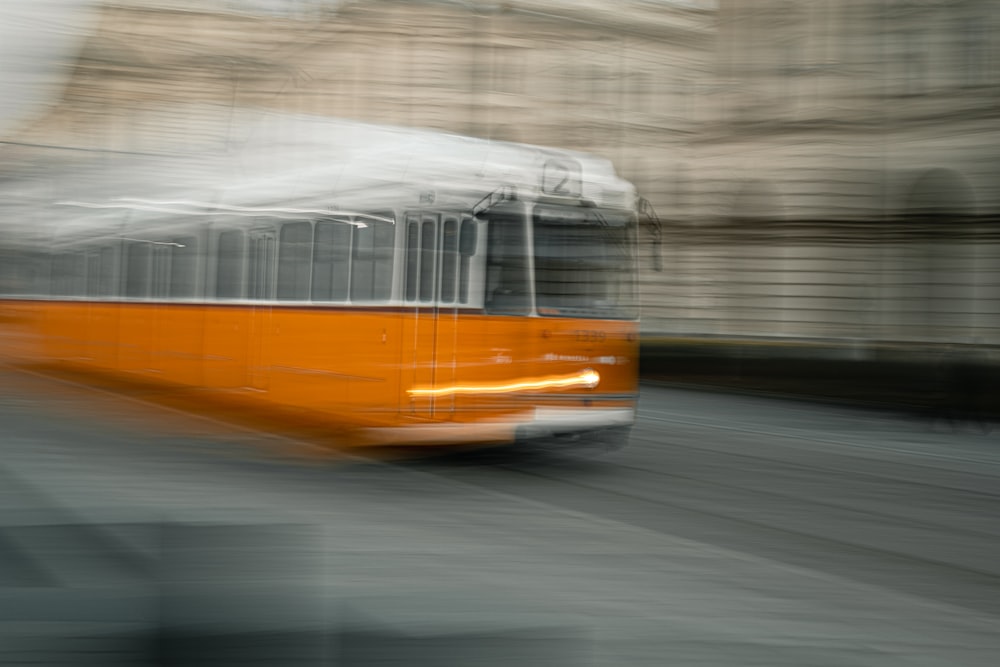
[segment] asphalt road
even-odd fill
[[[932,424],[902,415],[775,399],[644,386],[638,421],[628,447],[597,457],[495,451],[370,459],[326,453],[307,440],[221,423],[8,368],[0,375],[0,664],[199,664],[191,656],[223,656],[212,664],[247,664],[246,651],[260,664],[524,665],[995,665],[1000,654],[1000,436],[974,425]]]

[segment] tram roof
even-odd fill
[[[628,186],[614,174],[610,161],[575,151],[493,141],[427,130],[377,125],[318,117],[270,115],[251,123],[242,148],[234,153],[238,175],[233,181],[223,176],[223,190],[234,199],[253,199],[265,191],[278,198],[331,193],[337,198],[352,197],[354,192],[363,198],[369,189],[383,190],[398,185],[405,200],[406,190],[433,189],[476,200],[499,185],[513,185],[528,196],[538,195],[540,173],[546,161],[554,159],[569,160],[581,166],[585,199],[600,200],[606,190]]]
[[[247,111],[232,119],[225,146],[177,154],[107,156],[50,176],[46,181],[25,185],[6,199],[8,207],[19,201],[37,208],[53,207],[38,223],[61,222],[75,228],[102,227],[122,217],[122,210],[142,211],[156,217],[234,212],[240,214],[280,210],[330,213],[424,206],[430,201],[443,208],[467,209],[500,187],[513,188],[519,198],[532,199],[544,195],[542,177],[552,164],[579,170],[579,198],[604,207],[629,208],[635,196],[631,185],[617,176],[609,160],[584,153],[562,149],[487,140],[429,130],[396,127],[323,117]]]

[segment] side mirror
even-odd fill
[[[646,220],[640,221],[640,225],[644,223],[652,236],[652,256],[654,268],[656,272],[662,271],[662,224],[651,204],[647,199],[639,197],[638,202],[638,213]]]

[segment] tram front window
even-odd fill
[[[625,217],[583,209],[557,209],[538,207],[533,217],[536,309],[541,316],[629,319],[636,317],[634,228]]]
[[[524,215],[509,214],[492,216],[489,221],[488,236],[488,249],[486,284],[486,311],[492,314],[515,315],[526,315],[530,313],[530,283],[528,267],[527,222]]]

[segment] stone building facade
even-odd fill
[[[225,0],[107,0],[74,68],[60,105],[17,138],[24,144],[62,147],[42,153],[66,161],[89,152],[175,152],[226,149],[226,109],[256,108],[334,116],[378,123],[431,128],[480,137],[578,149],[607,157],[670,219],[678,215],[679,186],[702,113],[699,104],[713,55],[715,15],[710,3],[638,0],[610,3],[599,0],[354,0],[262,0],[250,3]],[[28,157],[6,160],[22,170]]]
[[[225,141],[226,108],[263,108],[329,115],[584,150],[609,157],[654,205],[664,223],[663,271],[643,252],[643,328],[649,336],[862,340],[1000,340],[1000,247],[993,240],[999,200],[997,15],[990,0],[722,0],[714,2],[559,0],[254,0],[109,0],[74,69],[61,104],[18,137],[20,143],[96,151],[182,151]]]
[[[987,137],[994,131],[1000,93],[998,19],[993,2],[976,0],[722,0],[718,12],[718,48],[710,113],[701,119],[700,135],[730,153],[737,153],[747,181],[773,173],[776,181],[787,183],[780,205],[793,217],[809,219],[854,218],[914,213],[929,204],[929,190],[939,194],[940,204],[963,214],[992,214],[1000,205]],[[817,182],[841,186],[818,188],[801,174],[802,169],[816,170]],[[713,166],[712,155],[700,150],[705,165]],[[782,168],[800,174],[790,179]],[[947,191],[952,185],[966,191]]]
[[[183,0],[132,0],[105,3],[98,27],[77,64],[61,106],[27,134],[92,147],[140,151],[189,141],[202,132],[216,137],[218,128],[199,126],[193,104],[276,109],[451,131],[475,136],[588,150],[614,159],[628,177],[660,187],[663,174],[676,167],[677,157],[649,165],[651,154],[668,154],[690,137],[697,122],[697,93],[711,55],[713,12],[692,6],[636,0],[621,3],[520,0],[508,2],[428,0],[301,1],[243,3]]]
[[[654,330],[679,334],[924,342],[1000,342],[1000,255],[994,229],[1000,213],[1000,146],[997,17],[993,3],[981,0],[722,0],[718,6],[715,60],[687,166],[689,188],[679,210],[684,223],[670,238],[675,270],[671,281],[650,285],[646,323]]]

